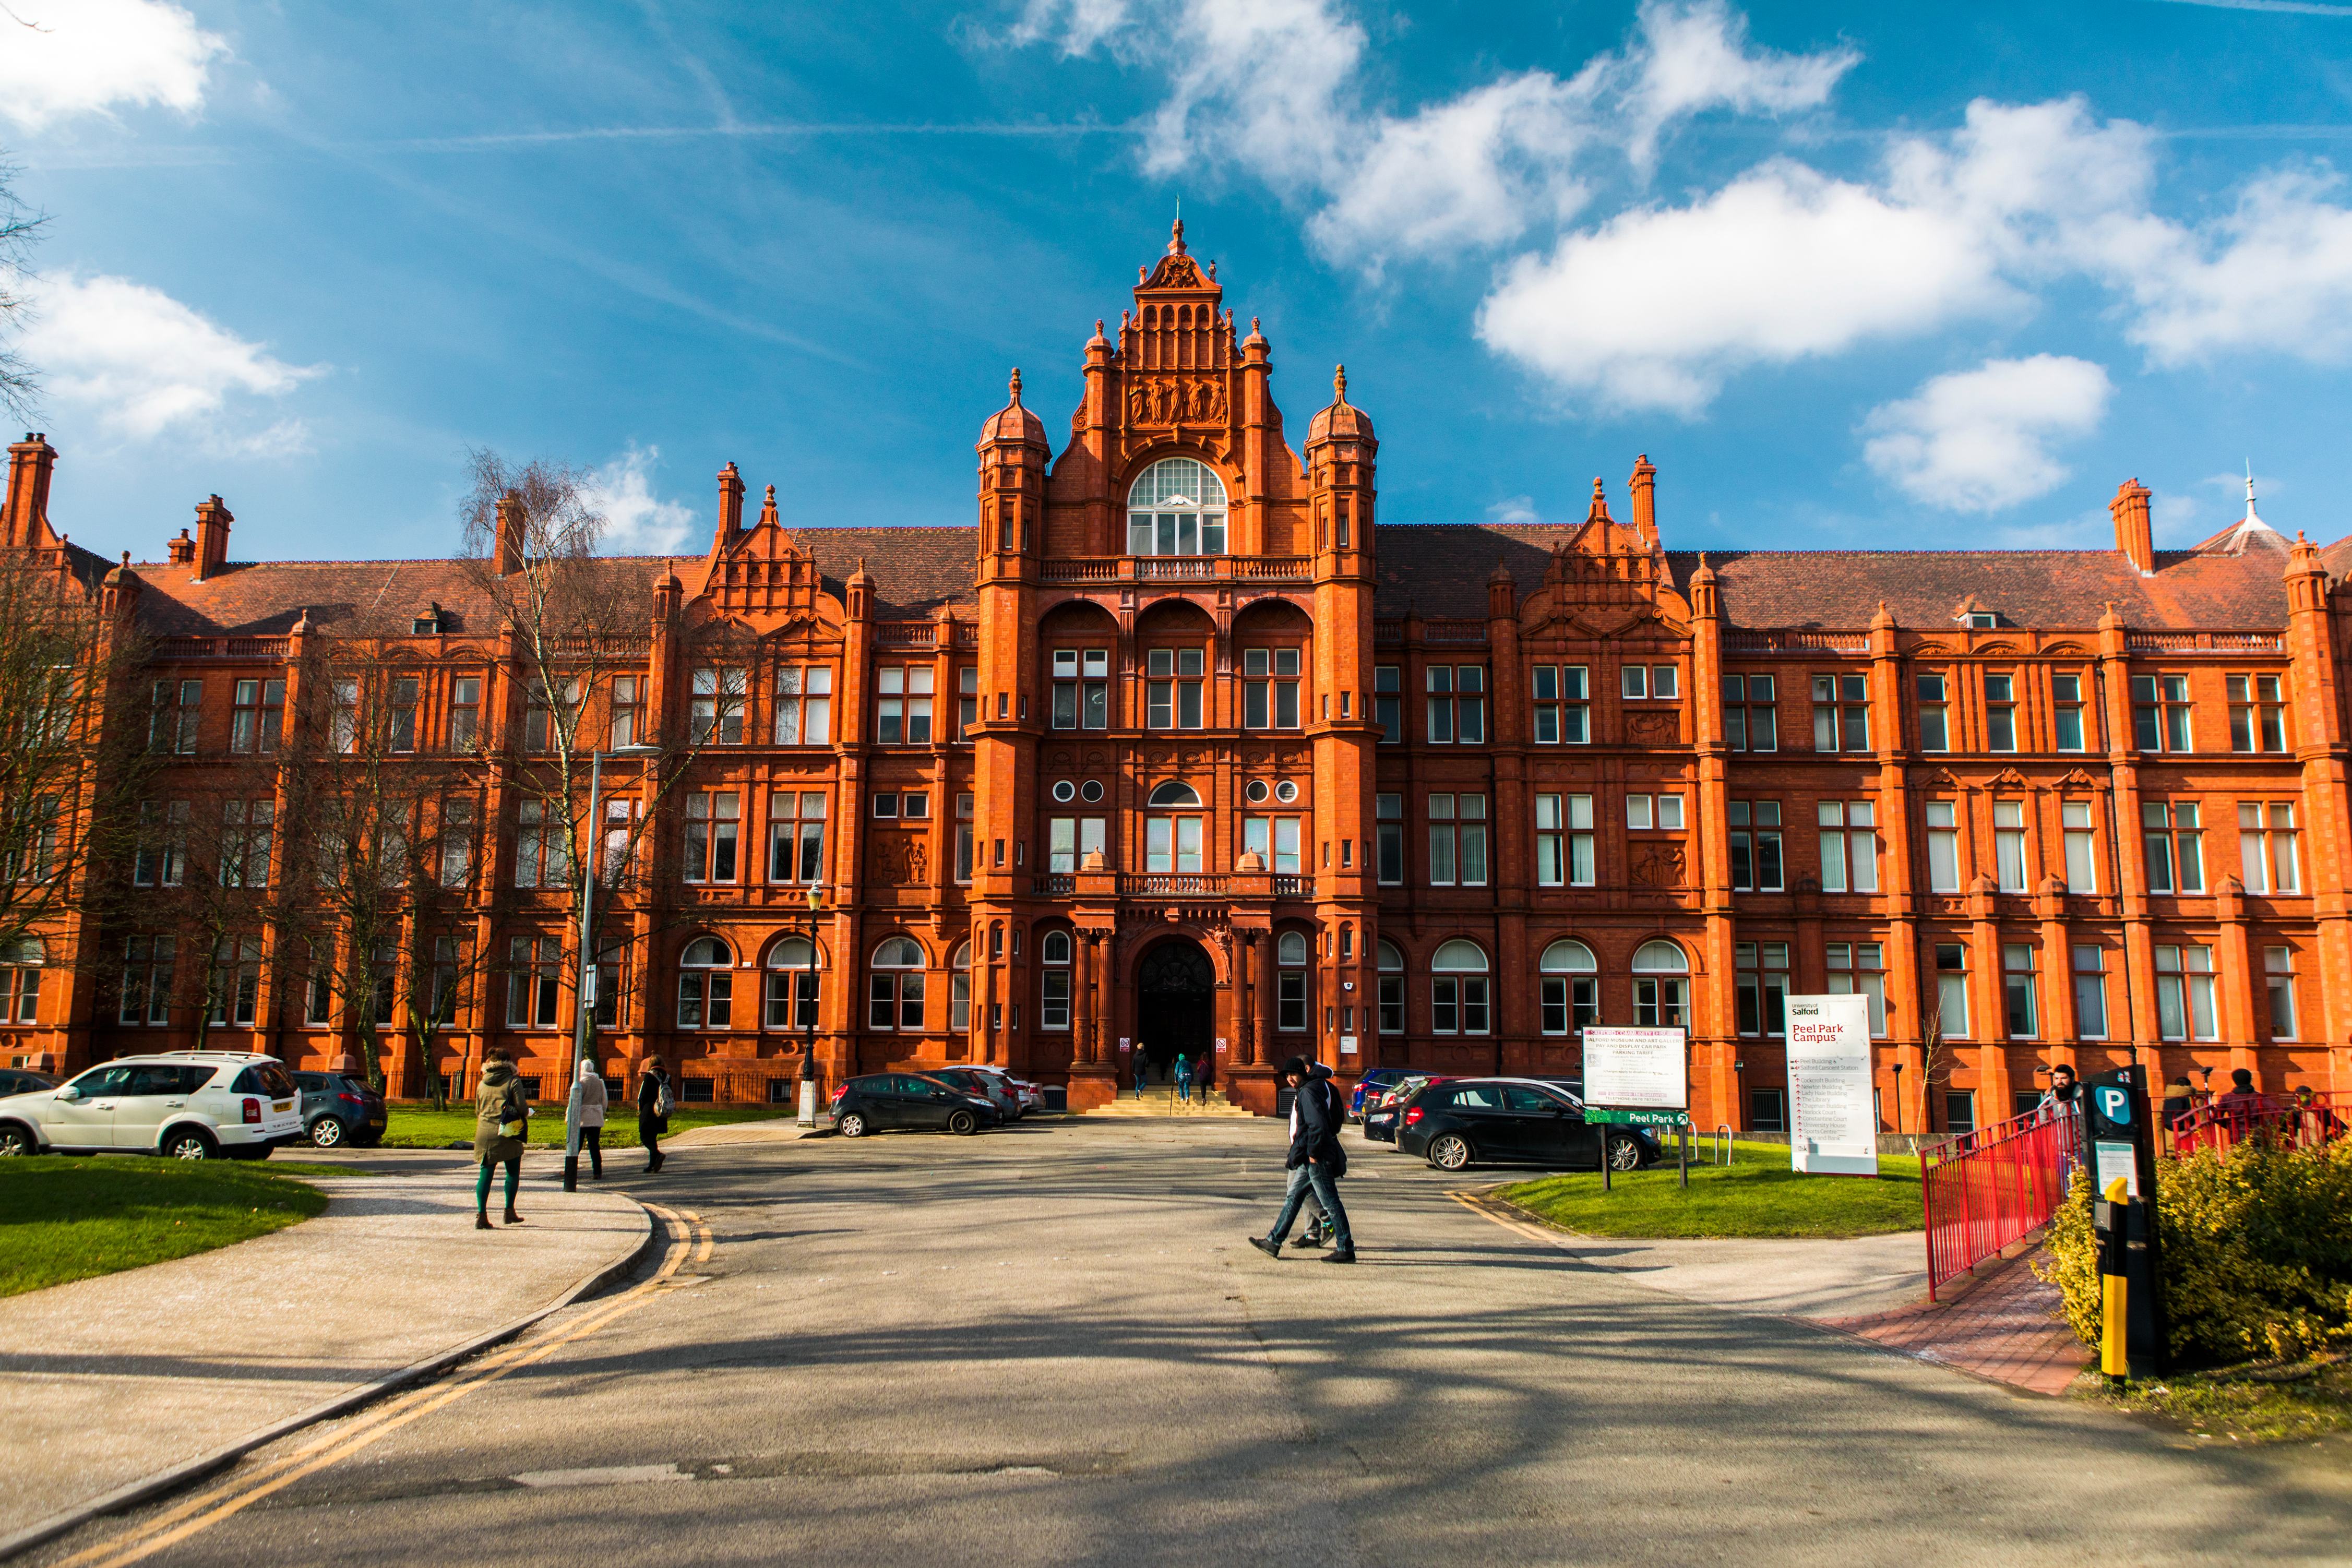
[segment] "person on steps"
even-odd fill
[[[1134,1082],[1135,1098],[1139,1102],[1145,1098],[1145,1091],[1149,1079],[1149,1057],[1139,1051],[1136,1055],[1134,1065],[1135,1077]]]
[[[529,1115],[528,1102],[509,1054],[505,1048],[492,1046],[486,1053],[476,1098],[477,1120],[475,1148],[478,1164],[476,1228],[491,1229],[487,1208],[494,1166],[504,1165],[504,1223],[509,1226],[524,1223],[515,1206]]]
[[[591,1179],[602,1180],[601,1134],[609,1101],[606,1085],[593,1059],[584,1056],[579,1063],[579,1116],[581,1148],[589,1157],[592,1168]]]
[[[1191,1099],[1192,1068],[1188,1057],[1180,1051],[1175,1060],[1173,1074],[1179,1102],[1189,1103]]]
[[[658,1173],[666,1159],[658,1145],[658,1137],[667,1132],[667,1121],[675,1103],[671,1079],[661,1058],[656,1056],[647,1058],[640,1075],[637,1102],[640,1139],[648,1155],[646,1174]]]

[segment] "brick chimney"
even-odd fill
[[[167,540],[167,561],[176,565],[189,565],[195,559],[195,544],[188,529],[184,528],[176,537]]]
[[[197,506],[194,537],[194,580],[200,581],[223,570],[227,561],[227,544],[233,516],[215,493]]]
[[[2121,484],[2109,507],[2115,522],[2117,550],[2127,557],[2142,576],[2154,576],[2155,569],[2149,510],[2150,491],[2135,477]]]
[[[52,541],[36,537],[36,528],[45,525],[47,503],[57,454],[41,433],[26,433],[22,442],[11,445],[5,513],[5,543],[21,548]]]
[[[1644,454],[1638,457],[1629,480],[1629,491],[1632,525],[1654,549],[1660,545],[1655,518],[1654,492],[1656,469]]]
[[[497,575],[504,577],[520,572],[524,567],[526,533],[524,507],[519,493],[509,489],[498,502],[496,514],[495,564]]]

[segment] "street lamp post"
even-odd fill
[[[814,1058],[817,1021],[817,914],[823,898],[822,884],[811,883],[805,894],[809,915],[809,949],[806,969],[806,992],[808,1000],[803,1051],[799,1070],[798,1124],[803,1127],[815,1126],[818,1073]]]
[[[581,1138],[581,1094],[578,1067],[591,1051],[598,973],[593,948],[593,901],[603,857],[604,839],[601,796],[601,762],[608,756],[617,758],[653,756],[660,749],[651,746],[627,746],[609,751],[592,751],[591,789],[587,818],[590,853],[584,873],[579,930],[579,961],[575,1025],[567,1102],[565,1151],[562,1184],[565,1192],[576,1191]]]

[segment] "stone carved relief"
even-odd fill
[[[1128,423],[1135,426],[1159,425],[1162,426],[1222,424],[1226,421],[1226,393],[1222,380],[1214,378],[1163,378],[1131,385],[1128,394]]]
[[[1680,740],[1680,715],[1676,712],[1651,711],[1630,714],[1626,719],[1626,736],[1629,743],[1639,745],[1673,745]]]
[[[1632,880],[1638,885],[1663,888],[1678,888],[1685,884],[1685,851],[1680,844],[1653,844],[1644,846],[1637,852],[1631,868]]]
[[[871,880],[882,885],[918,885],[927,882],[927,846],[921,838],[906,834],[878,835],[873,840],[870,854]]]

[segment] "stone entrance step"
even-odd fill
[[[1109,1104],[1094,1107],[1083,1113],[1095,1117],[1158,1118],[1180,1117],[1252,1118],[1250,1111],[1229,1102],[1220,1091],[1195,1089],[1190,1102],[1179,1100],[1172,1085],[1149,1085],[1139,1100],[1129,1087]]]

